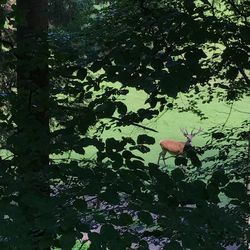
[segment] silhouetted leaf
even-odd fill
[[[60,238],[61,247],[67,249],[71,249],[71,248],[75,243],[75,236],[74,232],[67,232],[63,234]]]
[[[185,179],[186,176],[185,175],[183,171],[184,170],[179,169],[181,168],[177,168],[173,170],[172,169],[171,175],[174,180],[175,181],[177,182],[182,180]]]
[[[212,182],[217,184],[218,185],[222,186],[226,185],[229,181],[229,179],[225,173],[225,171],[223,170],[218,170],[214,172],[213,172],[212,176],[210,180]]]
[[[132,243],[136,243],[140,240],[139,239],[137,236],[126,231],[125,231],[122,236],[123,239],[130,248],[131,243],[132,245]]]
[[[101,237],[106,241],[110,241],[115,240],[118,236],[119,238],[119,234],[118,233],[111,224],[105,224],[101,227],[100,231]]]
[[[220,201],[218,197],[218,196],[220,192],[219,188],[218,187],[218,186],[213,183],[209,183],[207,186],[207,190],[209,197],[209,198],[212,202],[217,203]]]
[[[77,76],[79,79],[84,80],[87,75],[87,70],[84,68],[82,68],[77,71]]]
[[[164,250],[183,250],[183,249],[179,242],[175,241],[171,241],[171,242],[167,244],[164,248]]]
[[[161,70],[164,66],[163,62],[159,59],[155,59],[151,62],[151,66],[156,70]]]
[[[136,150],[136,149],[142,153],[146,153],[150,152],[150,148],[144,145],[138,144],[140,145],[136,145],[129,148],[131,150]]]
[[[188,160],[184,157],[179,156],[175,158],[175,165],[179,166],[182,165],[187,166]]]
[[[83,155],[85,154],[85,150],[81,147],[74,147],[74,149],[73,150],[77,153]]]
[[[216,132],[212,134],[212,137],[216,139],[221,139],[225,137],[225,134],[221,132]]]
[[[118,204],[120,200],[119,197],[118,193],[112,190],[108,190],[104,192],[103,192],[100,196],[101,199],[111,204]]]
[[[119,222],[120,224],[125,226],[126,225],[130,225],[133,221],[132,217],[127,213],[122,213],[119,217]]]
[[[237,78],[238,73],[238,69],[235,67],[231,67],[227,70],[226,75],[226,77],[231,80],[235,80],[236,76]]]
[[[243,199],[246,197],[247,191],[247,190],[244,184],[239,182],[230,182],[224,189],[225,194],[230,198],[234,198]]]
[[[149,136],[145,134],[141,135],[140,134],[137,138],[137,144],[153,144],[155,143],[155,139],[154,138]]]
[[[116,103],[117,107],[117,110],[119,114],[124,115],[127,113],[127,107],[124,103],[120,102],[118,102]]]
[[[150,215],[151,214],[145,211],[140,211],[138,214],[138,216],[140,220],[141,221],[147,225],[151,225],[153,222],[152,216]]]

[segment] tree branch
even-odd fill
[[[238,69],[247,83],[249,85],[250,85],[250,81],[243,68],[238,67]]]
[[[73,111],[84,111],[84,109],[88,108],[86,107],[74,107],[61,105],[59,104],[58,106],[59,108],[68,110]],[[127,125],[133,125],[144,129],[147,130],[154,132],[158,132],[158,131],[140,124],[133,122],[129,123],[131,124],[124,124]],[[106,118],[124,123],[124,120],[123,122],[122,118],[115,117],[111,116],[113,117],[106,117]]]
[[[159,132],[158,131],[148,127],[141,125],[137,123],[132,122],[129,124],[125,124],[128,125],[133,125],[144,129],[147,130],[155,132]],[[116,120],[122,122],[123,122],[121,118],[114,117],[110,117],[109,119]]]

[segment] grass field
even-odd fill
[[[171,139],[181,141],[186,141],[179,129],[184,127],[189,130],[201,127],[204,131],[195,137],[193,141],[193,145],[198,146],[203,146],[209,138],[209,129],[216,127],[220,128],[225,123],[224,129],[239,126],[245,120],[250,119],[250,112],[248,111],[250,106],[250,97],[246,97],[240,101],[234,102],[232,106],[223,102],[219,102],[215,99],[212,103],[206,104],[199,104],[199,107],[204,114],[209,118],[205,120],[202,120],[196,115],[190,112],[179,112],[176,110],[166,110],[155,119],[144,121],[143,125],[158,131],[156,132],[149,131],[135,126],[129,126],[121,129],[121,132],[117,130],[112,130],[104,131],[103,138],[113,137],[117,139],[121,138],[123,136],[128,136],[136,140],[137,136],[144,133],[155,138],[156,142],[155,144],[150,146],[151,152],[142,155],[146,162],[156,162],[160,151],[159,141],[163,139]],[[146,96],[144,92],[131,89],[125,101],[128,105],[128,109],[135,111],[140,108],[147,107],[144,103],[146,99]],[[89,147],[86,151],[85,158],[95,158],[96,152],[95,147]],[[186,98],[183,94],[176,102],[182,105],[189,105]],[[173,158],[168,160],[169,167],[172,168],[174,159]],[[73,152],[71,156],[74,158],[81,158],[81,156]]]

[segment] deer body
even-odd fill
[[[163,150],[169,152],[171,154],[176,155],[183,154],[184,149],[185,145],[185,142],[181,142],[172,140],[162,140],[160,141],[160,145],[162,149]]]
[[[168,139],[160,141],[160,145],[162,150],[159,155],[158,160],[158,164],[159,164],[161,157],[166,167],[165,158],[166,153],[169,153],[173,155],[184,155],[185,153],[185,147],[192,146],[191,144],[192,142],[192,138],[196,135],[202,130],[200,128],[195,134],[193,131],[189,134],[186,129],[181,129],[182,132],[185,137],[186,137],[187,141],[185,142],[178,141],[172,140],[168,140]]]

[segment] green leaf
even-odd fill
[[[114,229],[113,225],[109,224],[105,224],[101,227],[100,231],[101,237],[102,237],[104,241],[110,241],[114,240],[119,237],[119,233]]]
[[[105,144],[106,142],[106,149],[107,151],[112,149],[116,149],[116,151],[120,151],[124,149],[122,143],[120,141],[113,138],[107,138]]]
[[[150,148],[144,145],[140,144],[137,145],[129,147],[130,150],[137,150],[141,152],[142,153],[146,153],[150,152]]]
[[[250,43],[250,35],[249,37],[250,31],[250,27],[246,25],[244,27],[244,25],[240,27],[240,36],[246,43]]]
[[[185,234],[183,236],[182,234],[181,240],[182,238],[182,243],[183,247],[190,249],[197,249],[198,246],[199,248],[199,244],[195,236],[196,235]]]
[[[195,181],[191,183],[191,188],[192,196],[193,196],[195,200],[206,201],[206,200],[208,197],[206,186],[206,185],[203,181],[199,180],[195,180]]]
[[[141,211],[138,213],[138,217],[140,220],[141,221],[147,225],[151,225],[153,222],[152,216],[150,215],[151,214],[145,211]]]
[[[159,59],[154,59],[151,63],[151,65],[156,71],[161,70],[164,66],[163,62]]]
[[[225,194],[230,198],[234,198],[243,199],[247,197],[247,190],[244,184],[239,182],[232,182],[228,184],[224,189]]]
[[[137,138],[137,144],[151,144],[151,145],[155,143],[155,139],[152,137],[145,134],[141,134],[143,135],[139,135]]]
[[[179,169],[181,168],[177,168],[173,170],[172,170],[171,174],[173,179],[177,182],[182,180],[186,178],[185,174],[184,174],[183,170]]]
[[[100,118],[110,117],[114,114],[116,107],[115,103],[109,101],[98,105],[95,109],[96,115]]]
[[[225,171],[223,170],[218,170],[213,173],[210,181],[217,184],[217,185],[222,186],[226,185],[229,181],[229,179],[225,173]]]
[[[139,160],[143,160],[141,161],[145,160],[141,157],[137,156],[130,151],[126,150],[124,150],[122,154],[122,155],[126,160],[130,160],[132,158],[138,159]],[[135,167],[137,166],[133,166],[131,167]]]
[[[75,234],[72,232],[69,232],[65,233],[61,236],[60,241],[60,242],[62,249],[72,249],[72,248],[75,244],[76,238]]]
[[[145,240],[141,240],[139,243],[140,247],[139,246],[138,250],[148,250],[149,248],[148,242]]]
[[[127,112],[127,106],[122,102],[116,102],[117,110],[120,115],[125,115]]]
[[[179,242],[175,241],[171,241],[171,242],[167,244],[164,248],[164,250],[183,250],[183,249]]]
[[[129,225],[133,223],[133,220],[131,216],[127,213],[122,213],[121,215],[120,213],[119,219],[119,223],[124,226]]]
[[[221,139],[225,137],[225,134],[221,132],[214,132],[216,133],[212,133],[212,137],[216,139]]]
[[[97,60],[99,61],[95,61],[91,66],[90,69],[92,72],[96,72],[101,69],[104,65],[102,61],[101,60]]]
[[[105,183],[112,183],[116,181],[117,179],[117,172],[109,168],[107,169],[106,170]]]
[[[187,166],[188,161],[185,157],[179,156],[175,158],[175,165],[178,166],[182,165]]]
[[[85,154],[85,150],[81,147],[79,146],[77,146],[73,148],[74,151],[79,154],[84,155]]]
[[[100,195],[100,198],[105,201],[111,204],[118,204],[120,200],[118,193],[113,191],[114,190],[108,190],[106,191]]]
[[[143,180],[149,180],[149,177],[146,171],[144,170],[137,169],[134,171],[139,178]]]
[[[82,68],[77,71],[77,75],[78,79],[83,80],[84,80],[87,75],[87,69],[83,68]]]
[[[125,244],[130,247],[131,244],[133,243],[137,243],[139,242],[139,238],[137,236],[130,233],[126,231],[125,231],[122,236],[123,241],[125,241]]]
[[[187,60],[192,62],[194,61],[198,61],[202,58],[206,58],[207,57],[203,50],[201,49],[192,49],[194,50],[190,50],[186,52],[185,57]]]
[[[226,78],[231,80],[235,80],[238,74],[238,68],[234,67],[230,67],[227,71],[226,74]]]
[[[81,210],[82,211],[87,209],[87,205],[85,201],[82,199],[78,199],[74,201],[73,206],[75,208],[78,210]]]
[[[218,196],[220,192],[219,188],[217,187],[219,186],[213,183],[209,183],[207,186],[207,191],[209,196],[209,200],[210,200],[215,203],[219,203],[220,201],[218,197]]]
[[[193,166],[197,167],[201,167],[202,164],[198,156],[197,157],[197,153],[193,147],[191,145],[190,149],[189,147],[187,147],[186,152],[187,158],[189,158],[190,159]]]

